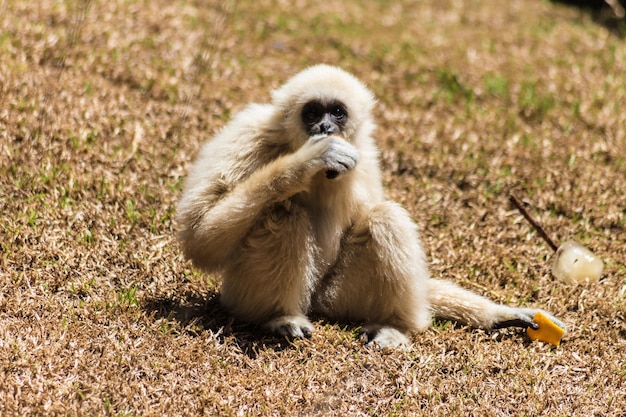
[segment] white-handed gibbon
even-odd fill
[[[416,226],[406,211],[394,202],[385,199],[379,165],[379,153],[372,136],[374,125],[371,113],[375,100],[373,94],[356,78],[335,66],[317,65],[300,72],[272,93],[272,104],[250,104],[232,119],[218,135],[204,145],[189,174],[178,209],[181,242],[185,255],[204,271],[218,274],[222,277],[221,302],[236,318],[261,324],[270,331],[293,338],[309,337],[314,328],[306,315],[316,313],[335,321],[360,323],[367,343],[380,347],[409,345],[408,333],[429,327],[432,315],[487,329],[510,326],[537,328],[531,319],[538,310],[500,305],[447,281],[430,278]]]

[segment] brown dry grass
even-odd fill
[[[4,1],[0,6],[0,415],[517,415],[626,415],[625,315],[626,265],[626,44],[579,10],[543,1],[496,2],[492,1],[296,2],[261,0],[224,3],[184,1]],[[529,342],[523,333],[508,330],[489,333],[439,322],[416,338],[412,352],[379,352],[365,349],[355,338],[354,328],[318,320],[313,338],[291,343],[261,334],[255,328],[233,321],[217,306],[218,283],[194,270],[182,259],[174,238],[173,212],[185,172],[200,143],[217,131],[232,114],[251,100],[266,101],[269,91],[304,66],[321,61],[341,65],[366,81],[380,98],[377,115],[385,179],[390,196],[406,206],[422,229],[434,276],[443,276],[502,302],[542,306],[567,321],[570,331],[560,348]],[[510,189],[527,199],[534,214],[558,242],[575,236],[603,258],[607,267],[602,282],[570,287],[550,277],[550,251],[507,201]]]

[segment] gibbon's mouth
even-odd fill
[[[338,171],[334,170],[327,170],[325,173],[326,178],[332,180],[338,177],[339,173]]]
[[[336,138],[344,141],[348,141],[347,140],[343,135],[332,133],[334,134],[328,134],[322,133],[320,134],[316,134],[309,137],[309,140],[320,140],[326,138]]]

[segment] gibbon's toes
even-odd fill
[[[360,339],[364,341],[366,347],[381,350],[387,348],[398,348],[408,350],[410,343],[409,339],[403,332],[391,327],[369,326],[364,326],[361,330],[361,334]]]
[[[567,331],[567,326],[560,320],[555,317],[551,314],[542,309],[523,308],[525,309],[521,309],[523,314],[527,317],[530,317],[532,320],[538,312],[539,312],[548,319],[565,331]],[[532,328],[536,330],[539,326],[533,322]]]
[[[559,320],[552,315],[540,309],[526,308],[514,308],[513,311],[512,317],[508,317],[495,323],[493,328],[518,327],[523,328],[530,328],[534,330],[538,329],[539,325],[533,321],[533,318],[537,312],[541,312],[545,316],[561,328],[565,330],[566,326]]]
[[[498,329],[512,327],[528,328],[529,327],[536,330],[538,327],[538,325],[532,321],[532,317],[529,318],[524,316],[525,317],[518,317],[513,319],[500,321],[495,323],[493,327],[494,329]]]
[[[498,329],[512,327],[528,328],[537,329],[537,324],[532,321],[532,319],[536,310],[534,309],[511,307],[505,307],[506,309],[504,314],[500,315],[491,328]]]
[[[302,316],[281,316],[267,322],[264,327],[273,333],[288,337],[292,339],[301,338],[308,338],[312,336],[313,326],[307,318]]]

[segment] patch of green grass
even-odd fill
[[[485,87],[490,94],[500,97],[504,98],[508,98],[510,94],[509,86],[509,82],[507,78],[501,75],[493,74],[486,74],[484,78]]]
[[[39,219],[38,212],[34,209],[30,209],[28,210],[27,219],[27,223],[31,228],[35,228],[37,226],[38,220]]]
[[[80,298],[84,298],[88,296],[97,283],[95,277],[93,277],[85,281],[81,280],[73,281],[67,284],[67,289],[69,293],[76,296]]]
[[[530,119],[543,119],[556,105],[556,99],[552,93],[541,91],[541,88],[536,81],[526,81],[522,83],[521,88],[519,101],[520,113]]]
[[[139,304],[136,293],[137,291],[137,287],[133,285],[125,288],[120,289],[118,293],[118,301],[121,306],[137,307]]]
[[[445,68],[437,71],[437,75],[440,87],[439,91],[444,97],[448,103],[452,103],[457,100],[461,100],[467,103],[472,103],[474,96],[473,90],[467,86],[461,81],[459,76],[449,69]]]
[[[135,228],[139,221],[141,215],[137,208],[136,202],[128,198],[125,202],[125,212],[127,220],[131,223],[131,230]]]
[[[454,327],[454,323],[448,320],[432,319],[433,327],[439,331],[444,331],[449,328]]]
[[[64,187],[60,187],[59,191],[59,197],[58,204],[59,208],[64,209],[66,209],[74,206],[75,203],[73,199],[70,194],[70,190],[69,189]]]
[[[89,228],[85,228],[81,233],[79,239],[79,241],[83,243],[90,244],[94,242],[94,237],[93,233]]]

